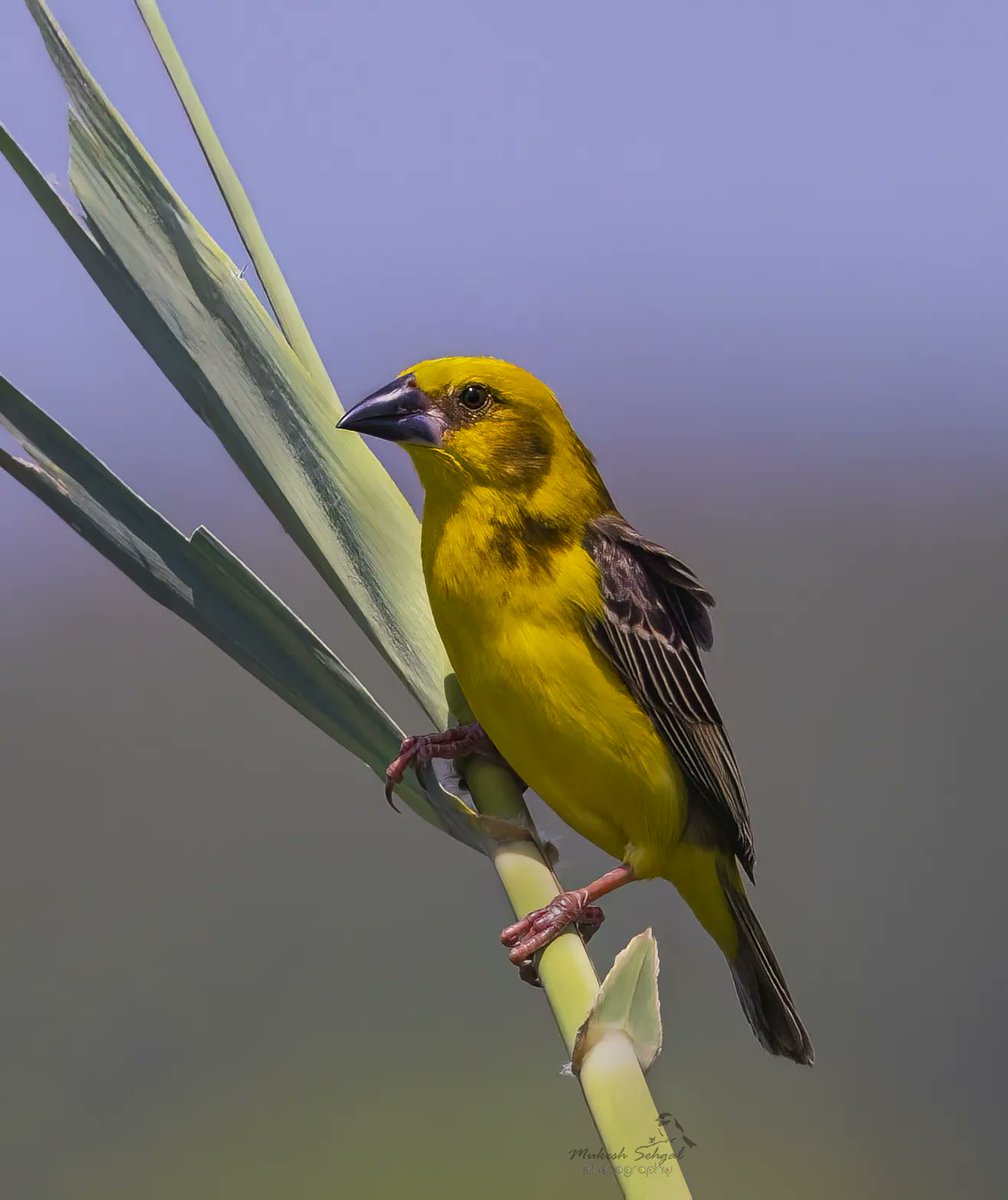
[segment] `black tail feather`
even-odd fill
[[[789,1058],[801,1064],[810,1065],[814,1062],[814,1050],[808,1034],[797,1012],[782,973],[765,935],[740,885],[730,881],[722,875],[722,884],[739,931],[739,949],[730,965],[736,990],[743,1010],[757,1038],[769,1052]]]

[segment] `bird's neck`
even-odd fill
[[[579,535],[593,518],[613,510],[613,504],[588,451],[573,435],[570,441],[560,440],[553,448],[548,468],[534,477],[523,476],[506,467],[473,473],[444,452],[424,450],[411,456],[425,491],[423,522],[433,533],[457,522],[477,526],[512,527],[520,531],[536,525],[576,529]]]
[[[558,449],[545,475],[532,490],[469,476],[446,457],[418,453],[414,458],[425,490],[422,536],[424,568],[431,594],[461,596],[480,593],[484,585],[509,591],[534,584],[540,589],[560,558],[581,546],[587,524],[599,514],[613,510],[611,500],[586,451]]]

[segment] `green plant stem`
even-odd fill
[[[632,1200],[658,1197],[687,1200],[690,1195],[630,1040],[625,1034],[614,1032],[603,1036],[585,1055],[579,1075],[580,1085],[603,1147],[612,1160],[613,1174],[624,1195]],[[569,1056],[599,989],[599,981],[580,935],[566,932],[543,951],[538,967],[541,982]],[[545,906],[562,890],[554,873],[536,844],[526,839],[498,843],[491,860],[517,917]],[[535,828],[514,779],[501,768],[473,759],[466,772],[474,802],[481,813],[504,822]],[[638,1145],[666,1158],[636,1161]]]
[[[660,1123],[649,1091],[641,1073],[633,1045],[624,1033],[608,1033],[586,1054],[580,1073],[581,1085],[603,1144],[613,1157],[611,1161],[615,1176],[625,1196],[633,1200],[690,1200],[690,1192],[664,1128]],[[628,1134],[634,1139],[627,1144]]]

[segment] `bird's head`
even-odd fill
[[[421,362],[347,411],[338,427],[404,444],[409,452],[426,487],[435,480],[533,491],[558,459],[574,454],[596,479],[591,457],[574,434],[552,390],[526,370],[494,358],[450,357]]]

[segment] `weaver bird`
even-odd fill
[[[633,880],[660,877],[671,881],[728,960],[741,1005],[758,1039],[771,1052],[810,1065],[814,1054],[775,957],[747,899],[739,865],[752,880],[754,848],[743,783],[699,656],[712,645],[711,596],[685,564],[637,532],[618,512],[593,462],[549,388],[522,368],[489,358],[454,357],[422,362],[348,411],[338,427],[404,444],[423,484],[422,562],[431,608],[452,667],[478,724],[407,740],[388,775],[390,789],[409,763],[494,749],[569,826],[619,861],[621,865],[505,929],[501,937],[527,979],[536,953],[573,924],[588,933],[601,921],[598,898]]]

